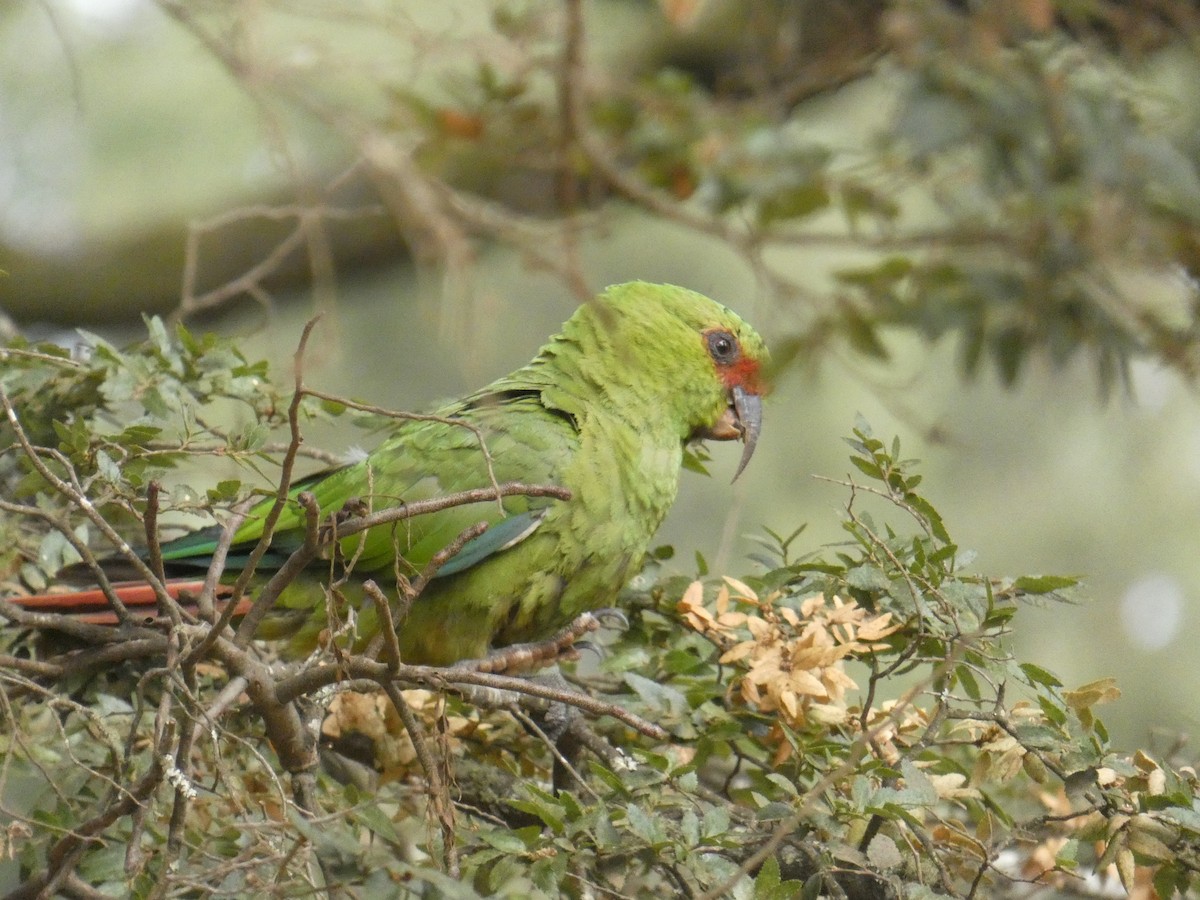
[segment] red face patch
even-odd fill
[[[739,386],[750,393],[762,395],[765,391],[765,386],[762,382],[759,362],[745,356],[741,356],[736,362],[719,369],[723,381],[727,388]]]

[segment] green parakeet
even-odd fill
[[[399,598],[397,575],[410,579],[467,527],[487,521],[487,530],[471,540],[437,572],[398,627],[403,662],[442,664],[486,656],[493,648],[543,639],[585,611],[612,605],[621,587],[640,569],[648,546],[676,497],[685,443],[700,438],[745,441],[739,473],[751,457],[760,430],[767,352],[759,335],[732,311],[700,294],[675,286],[635,282],[612,287],[580,307],[528,365],[437,411],[437,418],[404,421],[389,438],[361,461],[303,480],[291,492],[311,491],[325,517],[349,503],[371,511],[507,481],[562,486],[571,499],[519,496],[461,506],[388,524],[341,539],[341,553],[319,561],[287,587],[261,632],[291,630],[294,650],[310,648],[329,621],[323,609],[333,582],[339,601],[358,607],[356,640],[360,644],[378,630],[374,605],[362,597],[361,582],[371,577],[392,597]],[[306,514],[293,499],[283,511],[259,571],[278,567],[303,540]],[[163,546],[168,571],[207,566],[219,533],[209,528]],[[235,535],[228,563],[229,576],[261,537],[269,500],[252,509]]]

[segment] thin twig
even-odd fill
[[[425,500],[408,502],[400,506],[391,507],[369,514],[348,519],[338,523],[338,537],[343,538],[374,527],[463,505],[489,501],[510,496],[548,497],[566,501],[573,496],[568,489],[555,485],[543,485],[518,482],[504,482],[495,487],[472,489]]]
[[[0,361],[5,361],[10,357],[16,357],[33,360],[66,367],[79,369],[86,368],[83,364],[77,360],[32,350],[9,347],[0,347]]]
[[[453,541],[434,554],[416,578],[410,584],[412,598],[419,596],[424,590],[428,584],[448,562],[460,553],[467,543],[482,535],[489,528],[489,523],[482,521],[464,529]]]
[[[362,586],[364,591],[375,604],[380,624],[380,631],[384,644],[384,653],[383,660],[393,672],[401,664],[401,655],[396,627],[391,610],[390,602],[374,580],[366,580]]]
[[[298,451],[303,440],[299,423],[299,410],[303,392],[303,357],[310,335],[320,317],[308,319],[304,327],[294,355],[294,389],[288,412],[290,440],[281,465],[281,472],[274,500],[264,520],[261,537],[252,550],[243,569],[233,587],[232,604],[236,604],[243,595],[257,568],[259,562],[270,546],[275,526],[286,505],[290,493],[292,473]]]
[[[319,532],[320,510],[311,492],[303,491],[295,499],[305,513],[304,542],[269,579],[240,623],[234,641],[240,646],[244,646],[251,641],[261,622],[274,606],[276,601],[284,589],[295,581],[301,573],[317,556],[322,544]]]
[[[165,583],[166,579],[159,535],[158,524],[159,499],[161,484],[156,480],[151,480],[147,488],[146,508],[143,518],[143,526],[147,541],[146,557],[148,566],[160,583]],[[160,598],[158,604],[159,614],[171,621],[173,625],[178,626],[183,622],[179,605],[173,602],[165,604]],[[164,597],[169,595],[164,589]]]
[[[196,599],[198,613],[203,620],[213,624],[213,630],[220,633],[230,619],[218,619],[215,609],[216,594],[220,578],[226,568],[226,559],[236,533],[244,521],[248,510],[253,502],[250,497],[235,506],[232,517],[226,522],[212,554],[201,591]],[[237,604],[231,601],[228,605],[230,609],[236,609]]]
[[[51,847],[47,855],[48,862],[46,871],[28,879],[19,887],[7,895],[6,900],[16,900],[53,895],[64,880],[70,876],[83,854],[102,832],[119,819],[130,814],[150,797],[161,782],[164,774],[160,752],[152,755],[149,769],[131,789],[92,818],[78,825]]]
[[[430,790],[429,799],[432,811],[440,826],[443,843],[443,866],[452,877],[459,877],[459,867],[455,835],[454,808],[446,781],[430,749],[423,728],[393,681],[385,680],[381,684],[401,719],[412,742],[418,759],[425,773]]]

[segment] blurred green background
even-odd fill
[[[563,279],[509,241],[488,239],[481,227],[446,261],[442,245],[396,213],[414,198],[390,202],[381,178],[356,177],[367,120],[389,139],[430,121],[450,136],[420,161],[426,172],[541,224],[562,199],[563,183],[537,164],[506,166],[507,140],[534,161],[555,131],[536,118],[495,138],[486,103],[474,106],[483,59],[493,61],[502,83],[560,53],[557,6],[477,2],[297,6],[285,14],[268,4],[192,6],[204,29],[173,4],[117,0],[44,0],[0,9],[0,308],[24,334],[71,342],[77,325],[125,341],[141,335],[140,312],[172,313],[186,281],[188,227],[226,217],[195,244],[195,294],[221,286],[267,258],[296,225],[287,215],[230,215],[323,202],[360,212],[328,219],[324,238],[307,237],[273,267],[257,297],[242,293],[188,319],[191,326],[245,334],[247,355],[268,357],[282,379],[305,320],[322,312],[305,378],[314,387],[393,408],[424,408],[526,361],[579,301]],[[1019,652],[1075,684],[1115,674],[1125,694],[1105,717],[1118,743],[1165,746],[1200,726],[1197,591],[1200,580],[1200,414],[1193,382],[1149,353],[1132,361],[1128,389],[1104,393],[1086,354],[1060,364],[1032,353],[1011,388],[987,365],[965,380],[954,335],[930,339],[884,324],[888,360],[869,358],[847,343],[805,344],[778,379],[755,464],[730,488],[737,450],[714,445],[713,478],[688,475],[661,539],[680,551],[669,565],[691,572],[694,547],[716,571],[752,572],[746,536],[764,524],[784,534],[807,522],[801,549],[839,540],[844,490],[812,476],[847,477],[845,436],[861,412],[880,438],[899,434],[906,455],[923,459],[927,492],[979,571],[995,574],[1060,573],[1084,577],[1079,604],[1031,609],[1017,620]],[[808,324],[805,295],[783,296],[724,241],[610,196],[589,197],[586,180],[577,207],[570,265],[589,289],[636,278],[685,284],[733,306],[779,346],[790,346]],[[595,81],[680,68],[718,85],[743,4],[587,3],[587,59]],[[843,44],[872,64],[788,110],[788,125],[858,166],[895,124],[905,82],[879,58],[878,20],[868,34],[827,21],[824,62]],[[1136,65],[1176,130],[1196,133],[1195,55],[1165,40],[1143,51]],[[849,239],[772,247],[768,264],[815,297],[839,291],[833,272],[871,258]],[[1177,305],[1196,288],[1175,270],[1126,266],[1123,287],[1149,304]],[[551,82],[535,71],[512,103],[553,104]],[[908,223],[938,222],[939,209],[912,196]],[[320,434],[311,438],[332,451],[360,437]],[[830,210],[810,220],[829,228],[843,220]],[[884,184],[900,199],[911,189],[898,178]],[[859,4],[831,4],[836,15],[853,17]]]

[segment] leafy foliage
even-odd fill
[[[9,628],[0,667],[5,851],[25,878],[50,870],[103,891],[158,895],[292,893],[328,882],[384,895],[525,896],[662,892],[735,897],[846,897],[1001,896],[1026,880],[1076,888],[1090,875],[1132,887],[1150,883],[1164,897],[1196,888],[1200,843],[1196,771],[1171,759],[1112,748],[1096,708],[1120,693],[1109,679],[1068,689],[1046,666],[1012,657],[1006,639],[1020,624],[1022,599],[1070,590],[1075,580],[1050,575],[1000,579],[975,573],[921,486],[915,464],[859,423],[852,434],[843,544],[798,552],[801,534],[766,534],[753,573],[694,579],[659,572],[672,553],[662,549],[625,598],[630,624],[612,638],[597,663],[566,668],[571,683],[666,729],[668,741],[649,741],[612,717],[597,720],[586,757],[562,758],[511,695],[500,701],[409,684],[395,698],[328,687],[299,694],[306,719],[322,731],[326,759],[309,808],[298,801],[291,772],[260,706],[227,693],[233,673],[214,656],[181,671],[178,657],[120,657],[115,665],[64,668],[59,640]],[[263,429],[277,421],[265,374],[223,343],[182,333],[165,345],[153,339],[126,352],[104,347],[85,365],[44,349],[17,348],[4,380],[5,395],[60,476],[95,498],[136,515],[148,474],[196,449],[205,405],[230,398],[264,416]],[[29,476],[30,457],[11,431],[0,462],[30,505],[6,503],[4,521],[19,555],[6,566],[6,596],[33,572],[49,535],[80,527],[81,503]],[[148,455],[151,465],[106,476],[95,461],[102,450],[119,459]],[[564,763],[579,767],[571,790],[555,790],[550,773]],[[326,665],[317,658],[276,669],[279,682]],[[117,406],[142,428],[99,428]],[[240,376],[214,376],[211,361],[232,361]],[[83,444],[71,423],[81,419],[99,432]],[[439,804],[436,778],[452,784],[450,807]],[[270,457],[261,443],[238,452],[256,462]],[[63,429],[40,426],[41,417],[63,418]]]
[[[45,469],[33,464],[31,455],[19,452],[12,421],[0,421],[0,444],[10,449],[0,457],[0,483],[5,497],[33,502],[42,513],[60,523],[73,509],[73,498],[49,485],[48,478],[60,477],[92,500],[98,512],[127,530],[142,519],[150,486],[187,461],[208,460],[206,467],[214,473],[213,459],[229,460],[228,475],[237,474],[239,464],[262,476],[261,465],[271,460],[270,432],[285,422],[286,404],[268,378],[266,362],[248,362],[235,346],[212,335],[197,336],[181,325],[170,334],[159,318],[147,318],[148,340],[124,352],[94,334],[82,333],[74,353],[54,344],[32,345],[20,338],[0,351],[0,383],[24,436],[33,445],[53,448],[42,457]],[[21,575],[28,585],[41,589],[59,569],[80,559],[60,530],[45,531],[40,549],[23,557]],[[171,492],[170,505],[174,511],[211,512],[215,505],[228,505],[244,491],[241,479],[231,477],[217,481],[200,493],[181,483]],[[327,416],[331,411],[327,404],[306,403],[306,417]],[[17,563],[16,546],[8,545],[0,572]],[[86,543],[89,524],[79,523],[77,538]]]

